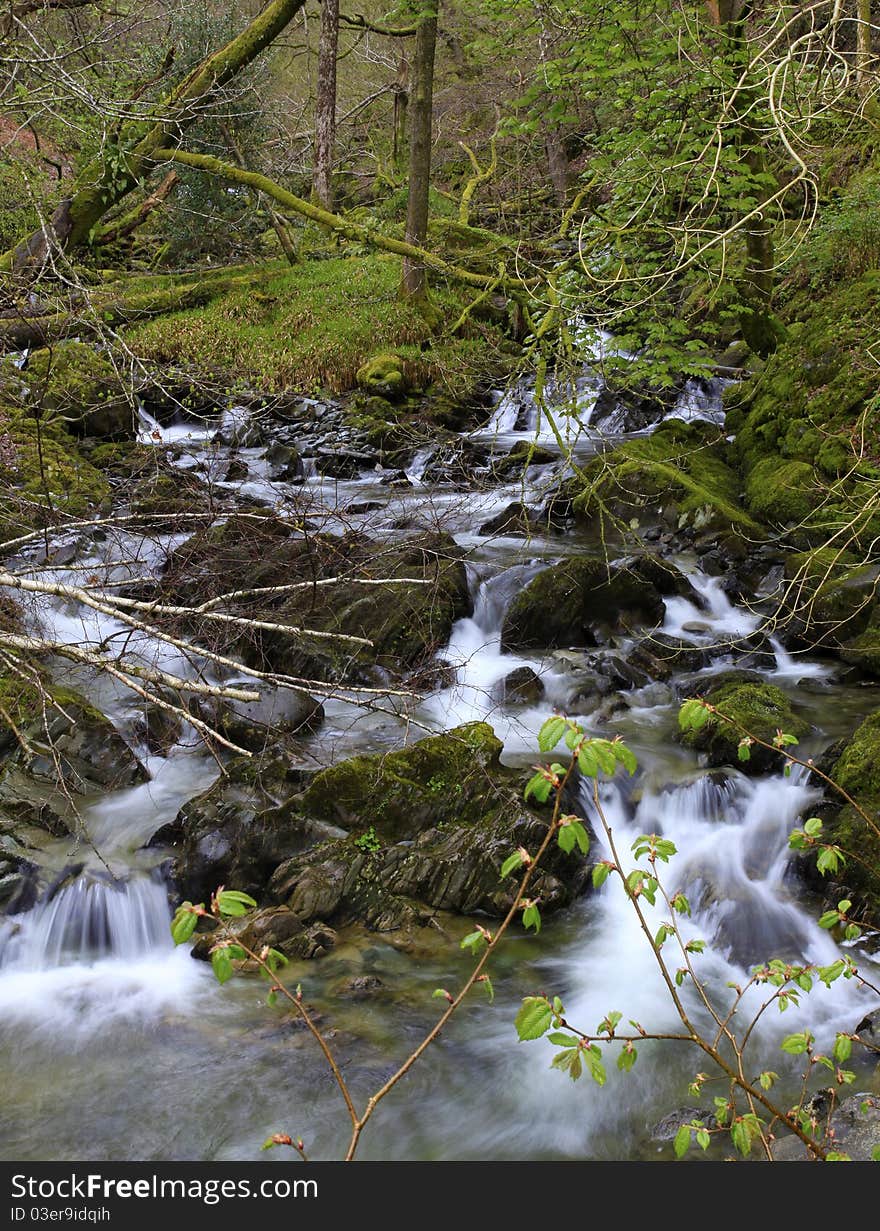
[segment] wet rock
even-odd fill
[[[322,705],[303,690],[295,689],[261,689],[260,701],[244,702],[219,698],[194,700],[191,704],[199,717],[239,747],[258,754],[268,750],[280,753],[290,746],[290,737],[307,735],[319,729],[324,721],[324,710]],[[253,684],[253,680],[241,680],[238,685],[246,687]]]
[[[206,791],[184,805],[173,822],[159,830],[150,841],[151,846],[170,845],[175,853],[170,874],[182,897],[195,901],[206,901],[219,884],[224,884],[249,893],[259,902],[265,895],[266,880],[282,861],[330,837],[341,836],[339,828],[296,812],[285,802],[274,802],[265,783],[249,781],[248,767],[238,772],[233,765],[232,778],[220,778]],[[277,779],[267,785],[277,789]]]
[[[680,1128],[695,1121],[700,1122],[707,1128],[714,1128],[716,1124],[715,1112],[711,1108],[683,1107],[671,1111],[653,1126],[650,1131],[651,1139],[655,1141],[672,1141]]]
[[[501,916],[511,903],[514,887],[497,875],[501,862],[518,844],[535,850],[547,820],[521,803],[521,774],[503,769],[497,758],[502,746],[486,724],[469,724],[444,735],[427,738],[399,752],[349,759],[316,776],[294,803],[305,814],[340,823],[351,831],[348,837],[324,844],[277,867],[269,886],[270,893],[304,920],[320,919],[335,924],[356,922],[378,930],[393,929],[429,920],[434,909]],[[581,856],[564,856],[554,846],[533,887],[546,912],[567,904],[588,885],[589,863]]]
[[[242,458],[233,457],[230,461],[225,473],[223,482],[237,482],[246,479],[249,475],[249,468],[246,462]]]
[[[707,649],[695,645],[691,642],[662,633],[654,633],[636,646],[629,656],[630,664],[643,670],[654,680],[667,681],[675,674],[682,672],[696,672],[708,665],[711,656]]]
[[[482,524],[477,531],[480,536],[498,535],[505,536],[520,536],[527,537],[541,529],[534,524],[535,512],[520,502],[513,502],[500,512]]]
[[[374,469],[381,459],[378,452],[361,450],[320,448],[315,455],[315,465],[320,473],[329,477],[347,480],[357,478],[362,471]]]
[[[431,531],[379,546],[368,535],[352,532],[342,536],[301,533],[272,516],[261,518],[230,518],[221,526],[197,534],[171,555],[159,590],[165,600],[195,606],[230,590],[280,586],[277,596],[265,595],[258,610],[262,620],[314,631],[315,636],[256,628],[243,637],[241,629],[192,620],[192,630],[214,648],[242,655],[247,666],[282,672],[295,678],[354,683],[384,683],[427,665],[449,637],[454,621],[470,611],[470,598],[462,550],[449,535]],[[314,587],[315,580],[333,580],[333,585]],[[364,585],[363,581],[379,578],[384,584]],[[256,615],[251,602],[243,610]]]
[[[867,1162],[872,1161],[874,1151],[880,1146],[880,1097],[870,1091],[847,1097],[831,1115],[829,1124],[827,1111],[831,1104],[829,1097],[815,1106],[814,1113],[821,1124],[828,1124],[833,1133],[833,1150],[848,1155],[853,1162]],[[794,1134],[779,1139],[771,1145],[774,1161],[807,1161],[812,1157],[802,1142]]]
[[[514,599],[507,611],[502,628],[501,649],[507,652],[547,647],[593,646],[599,643],[604,630],[622,631],[631,626],[641,624],[656,625],[662,621],[666,609],[657,587],[630,568],[609,568],[605,560],[597,557],[579,557],[563,561],[539,574]]]
[[[541,679],[532,668],[524,666],[512,671],[494,686],[492,692],[493,698],[502,704],[536,704],[544,695],[544,685]]]
[[[292,481],[303,477],[303,467],[301,458],[295,446],[275,441],[265,452],[263,456],[268,465],[267,476],[271,481]]]
[[[19,695],[15,700],[19,728],[27,748],[20,745],[14,732],[4,720],[0,721],[0,755],[6,752],[6,763],[17,766],[30,777],[52,784],[58,784],[59,774],[66,788],[78,794],[88,793],[98,788],[123,789],[147,780],[147,772],[112,723],[83,696],[70,689],[47,685],[45,697],[45,716],[43,712],[44,700],[35,692],[34,697]]]

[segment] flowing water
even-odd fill
[[[220,989],[206,966],[172,945],[161,849],[144,848],[153,833],[214,779],[218,769],[189,727],[165,756],[146,750],[138,702],[98,673],[77,668],[73,680],[110,716],[149,769],[149,782],[84,802],[83,819],[96,848],[54,838],[42,853],[45,889],[32,910],[0,920],[0,1155],[6,1159],[251,1159],[274,1130],[304,1135],[312,1158],[338,1157],[346,1140],[344,1107],[312,1041],[264,1003],[265,988],[243,977]],[[685,937],[711,942],[697,962],[708,989],[710,1009],[686,980],[680,993],[694,1019],[711,1028],[711,1011],[724,1014],[750,966],[769,957],[829,964],[840,952],[791,878],[786,837],[820,795],[804,774],[749,779],[735,770],[708,773],[673,740],[678,703],[670,685],[654,684],[621,692],[603,706],[580,690],[571,655],[517,656],[501,651],[501,626],[508,603],[543,567],[580,546],[576,538],[481,537],[474,528],[515,500],[539,502],[555,476],[555,463],[536,466],[510,484],[466,491],[425,480],[435,449],[417,452],[406,471],[410,485],[392,493],[373,472],[345,482],[308,474],[293,492],[269,478],[261,449],[242,444],[237,453],[250,465],[242,494],[274,502],[290,496],[326,529],[357,525],[390,538],[396,524],[443,524],[466,548],[474,614],[458,622],[439,658],[451,668],[445,686],[423,698],[411,715],[366,715],[343,698],[326,703],[327,722],[308,745],[314,760],[400,744],[407,716],[436,731],[478,718],[493,723],[509,764],[526,766],[535,759],[537,730],[555,706],[579,718],[591,731],[624,735],[639,757],[639,776],[603,787],[600,807],[616,850],[623,855],[641,833],[660,833],[677,846],[670,886],[687,894],[694,913],[680,923]],[[687,1084],[705,1061],[678,1042],[639,1044],[639,1061],[630,1075],[616,1070],[619,1043],[609,1046],[606,1089],[550,1071],[553,1050],[546,1041],[517,1044],[512,1021],[522,996],[542,991],[562,996],[569,1021],[591,1031],[612,1010],[652,1031],[678,1033],[679,1023],[660,970],[623,892],[611,881],[532,935],[512,934],[493,966],[496,1001],[471,1001],[375,1117],[363,1141],[364,1158],[618,1159],[670,1157],[670,1146],[651,1139],[651,1124],[689,1100]],[[321,1016],[357,1100],[372,1094],[437,1017],[436,986],[458,986],[470,967],[457,942],[466,925],[448,937],[430,933],[417,953],[399,951],[381,934],[368,941],[345,932],[329,957],[292,967]],[[662,631],[701,647],[724,647],[693,682],[733,663],[737,646],[756,632],[759,616],[731,603],[720,582],[682,558],[700,600],[669,599]],[[838,981],[829,992],[820,986],[798,1008],[762,1014],[751,1044],[754,1072],[766,1066],[786,1073],[780,1038],[809,1023],[824,1047],[878,1002],[854,982]],[[815,724],[817,747],[850,728],[865,699],[834,684],[828,664],[795,659],[770,638],[763,673],[797,696]],[[59,571],[35,555],[28,563],[49,579],[109,585],[151,575],[181,539],[117,532]],[[110,616],[65,601],[41,599],[29,608],[33,626],[73,644],[100,646],[129,632]],[[473,436],[504,452],[522,440],[553,447],[555,438],[525,385],[499,398],[488,426]],[[161,425],[144,415],[142,440],[186,442],[183,465],[229,461],[212,423]],[[603,445],[589,424],[602,382],[588,369],[578,383],[562,435],[583,455]],[[196,662],[177,648],[136,634],[125,652],[166,670],[192,676]],[[688,385],[677,408],[680,415],[720,420],[719,386]],[[535,703],[510,702],[502,682],[523,666],[540,678],[545,696]],[[378,996],[358,1002],[344,992],[351,977],[367,974],[382,980]],[[222,425],[247,437],[244,412],[229,411]],[[738,1010],[737,1022],[758,1011],[758,988]],[[591,800],[583,800],[602,844],[609,843]],[[373,500],[382,507],[360,515],[345,511]],[[652,931],[665,914],[645,905]],[[858,961],[880,982],[867,954]],[[670,975],[679,965],[668,945]]]

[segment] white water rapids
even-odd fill
[[[159,853],[143,847],[218,772],[189,727],[165,756],[144,749],[137,702],[92,672],[78,672],[75,681],[108,713],[148,766],[149,782],[84,803],[83,820],[106,865],[87,847],[56,838],[44,853],[54,876],[32,910],[0,920],[0,1068],[7,1090],[0,1130],[4,1158],[38,1157],[50,1138],[53,1157],[255,1158],[268,1132],[293,1129],[309,1137],[313,1157],[334,1157],[344,1136],[344,1114],[315,1049],[283,1028],[252,979],[217,988],[207,967],[170,942],[170,904]],[[573,688],[565,657],[512,655],[501,650],[501,626],[509,602],[560,550],[559,541],[478,538],[473,526],[522,494],[522,485],[475,493],[434,489],[423,478],[432,450],[416,454],[407,472],[412,488],[393,497],[382,515],[387,526],[402,509],[450,515],[457,540],[474,549],[469,567],[474,613],[457,622],[439,658],[451,672],[444,685],[423,699],[415,715],[436,731],[477,719],[489,721],[504,743],[507,763],[525,766],[537,757],[536,732],[556,706],[603,734],[624,733],[640,759],[640,776],[603,789],[603,812],[623,858],[638,834],[659,832],[679,849],[669,868],[670,889],[688,894],[694,915],[681,923],[684,936],[709,941],[708,952],[694,960],[721,1015],[752,964],[776,956],[799,962],[830,963],[841,951],[801,899],[790,874],[788,834],[819,796],[804,776],[749,779],[737,771],[707,773],[671,742],[678,700],[663,686],[620,692],[612,709]],[[611,881],[559,918],[548,920],[539,938],[513,933],[498,963],[496,1005],[471,1005],[415,1070],[391,1117],[380,1114],[365,1141],[366,1157],[630,1158],[651,1156],[650,1125],[671,1108],[688,1102],[687,1084],[703,1061],[680,1044],[644,1045],[634,1073],[618,1074],[611,1045],[605,1091],[548,1069],[554,1051],[547,1043],[516,1044],[512,1020],[521,996],[543,991],[562,996],[569,1020],[589,1031],[614,1010],[652,1030],[676,1032],[679,1021],[639,922],[619,886]],[[468,967],[453,938],[412,959],[377,937],[372,948],[343,943],[334,955],[293,970],[335,1030],[356,1092],[366,1095],[433,1021],[431,991],[460,983]],[[855,982],[838,981],[830,991],[818,986],[799,1008],[762,1014],[751,1044],[755,1067],[784,1068],[779,1039],[808,1022],[824,1047],[877,1002]],[[93,611],[48,598],[31,611],[36,626],[62,640],[95,646],[126,637],[126,653],[183,676],[196,670],[188,656]],[[682,561],[702,602],[668,598],[663,632],[699,647],[749,638],[760,617],[732,604],[717,579]],[[105,584],[151,574],[180,539],[121,535],[62,572],[46,563],[42,575],[76,585],[98,573]],[[501,399],[485,432],[506,449],[522,439],[548,442],[531,406]],[[794,659],[771,637],[774,666],[763,673],[785,688],[828,679],[826,665]],[[334,483],[307,474],[303,487],[315,506],[373,496],[376,476]],[[380,975],[391,996],[359,1007],[336,995],[334,981],[353,972]],[[318,753],[361,720],[350,702],[327,705],[327,730],[313,738]],[[162,427],[153,420],[143,434],[216,451],[210,427]],[[512,701],[502,688],[507,675],[528,667],[544,686],[540,700]],[[404,739],[404,721],[386,717],[357,728],[386,746]],[[691,414],[718,415],[718,400],[692,387],[682,395]],[[586,376],[573,431],[584,434],[598,389]],[[708,1028],[712,1021],[687,981],[681,990],[689,1009]],[[758,988],[737,1013],[742,1022],[759,1007]],[[733,648],[700,674],[707,677],[733,662]],[[653,930],[669,912],[645,907]],[[364,750],[353,735],[332,751]],[[670,942],[664,952],[672,972],[679,965]],[[608,847],[597,816],[591,815],[600,844]],[[254,492],[267,484],[252,470]]]

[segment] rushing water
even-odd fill
[[[169,902],[157,851],[144,849],[151,835],[217,774],[190,728],[164,757],[146,752],[133,698],[93,672],[78,671],[77,681],[113,719],[149,769],[149,782],[87,803],[83,818],[101,856],[56,838],[43,851],[48,884],[32,911],[0,921],[0,1151],[4,1158],[254,1158],[268,1132],[301,1132],[313,1158],[338,1156],[345,1142],[345,1112],[315,1046],[264,1003],[264,988],[245,978],[219,989],[206,966],[171,944]],[[532,467],[524,480],[480,491],[449,490],[424,480],[434,449],[415,454],[406,471],[410,486],[391,495],[373,473],[342,483],[307,474],[296,496],[330,530],[339,519],[388,535],[403,517],[446,526],[468,549],[473,615],[458,622],[439,657],[453,672],[446,685],[422,700],[412,716],[437,731],[477,718],[492,722],[511,765],[535,759],[537,730],[554,705],[576,715],[592,730],[624,734],[640,758],[639,777],[603,788],[600,817],[585,799],[599,842],[625,856],[638,834],[659,832],[679,849],[670,869],[671,888],[687,893],[694,913],[680,923],[684,938],[711,942],[696,962],[708,989],[708,1007],[686,980],[680,994],[692,1017],[710,1029],[713,1013],[723,1016],[750,966],[770,956],[828,964],[840,951],[798,895],[790,876],[786,837],[819,795],[803,774],[751,780],[736,771],[706,773],[672,739],[678,702],[665,684],[629,690],[603,708],[579,693],[566,655],[516,656],[500,650],[504,610],[524,584],[578,542],[479,536],[473,528],[514,500],[540,498],[555,465]],[[523,994],[560,994],[570,1021],[590,1031],[612,1010],[650,1030],[675,1033],[680,1026],[660,969],[625,894],[611,881],[534,935],[512,935],[494,964],[496,1002],[471,1001],[378,1114],[363,1142],[364,1156],[398,1158],[627,1159],[670,1156],[669,1146],[651,1141],[650,1126],[671,1108],[688,1102],[687,1086],[702,1061],[680,1043],[642,1044],[634,1073],[619,1073],[614,1063],[620,1044],[609,1046],[607,1089],[551,1071],[549,1043],[517,1044],[511,1021]],[[291,969],[321,1013],[356,1099],[366,1099],[437,1017],[434,988],[459,984],[470,963],[456,945],[463,923],[449,938],[430,933],[416,952],[400,951],[381,935],[368,942],[347,934],[329,957]],[[718,580],[682,559],[701,602],[670,598],[662,631],[700,647],[724,645],[703,676],[728,665],[759,625],[759,616],[731,603]],[[804,997],[804,1007],[762,1014],[751,1045],[753,1067],[785,1068],[778,1041],[807,1021],[823,1046],[877,1003],[852,980]],[[181,539],[117,533],[61,572],[44,563],[43,576],[74,585],[96,575],[107,585],[150,575]],[[315,759],[400,743],[405,716],[369,716],[342,699],[326,703],[327,723],[310,742]],[[120,621],[74,604],[44,599],[29,611],[35,626],[61,640],[97,646],[128,633]],[[504,451],[523,439],[552,446],[556,439],[524,386],[499,399],[490,423],[477,435]],[[786,689],[808,680],[818,734],[833,735],[828,665],[793,658],[772,638],[765,673]],[[223,461],[214,424],[163,426],[144,416],[142,440],[186,442],[194,457]],[[602,382],[588,370],[573,393],[577,413],[563,418],[563,435],[584,452],[598,447],[589,422]],[[136,634],[125,652],[180,675],[195,671],[185,652]],[[274,501],[284,485],[270,479],[259,448],[238,450],[250,466],[243,494]],[[688,385],[677,408],[679,415],[719,420],[718,387]],[[524,704],[507,700],[502,681],[518,667],[530,668],[543,684],[543,700]],[[358,1002],[345,991],[352,977],[365,974],[381,980],[377,996]],[[383,506],[359,521],[345,507],[375,499]],[[739,1022],[758,1010],[758,989],[752,989],[737,1014]],[[222,425],[247,437],[245,415],[236,409]],[[666,912],[644,905],[652,931]],[[670,976],[681,963],[667,945]]]

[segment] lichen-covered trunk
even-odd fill
[[[434,66],[438,19],[438,0],[427,0],[415,38],[411,75],[409,110],[410,139],[409,148],[409,186],[405,240],[415,247],[424,247],[427,235],[431,162]],[[401,293],[408,299],[425,299],[427,295],[427,267],[419,259],[404,258]]]
[[[871,81],[872,40],[871,19],[871,0],[857,0],[857,39],[856,76],[858,93],[862,98],[866,97],[870,89]]]
[[[334,207],[332,183],[336,126],[337,60],[339,25],[339,0],[321,0],[321,24],[318,59],[315,128],[315,160],[313,180],[313,196],[316,202],[328,211]]]
[[[153,156],[161,147],[178,144],[181,133],[203,113],[206,103],[272,43],[302,7],[306,0],[272,0],[258,16],[225,46],[204,59],[156,108],[157,119],[152,123],[133,122],[123,126],[117,141],[105,147],[105,151],[82,172],[71,196],[62,201],[49,223],[0,256],[0,268],[22,274],[42,265],[53,248],[70,249],[87,244],[102,218],[143,181],[156,165]]]

